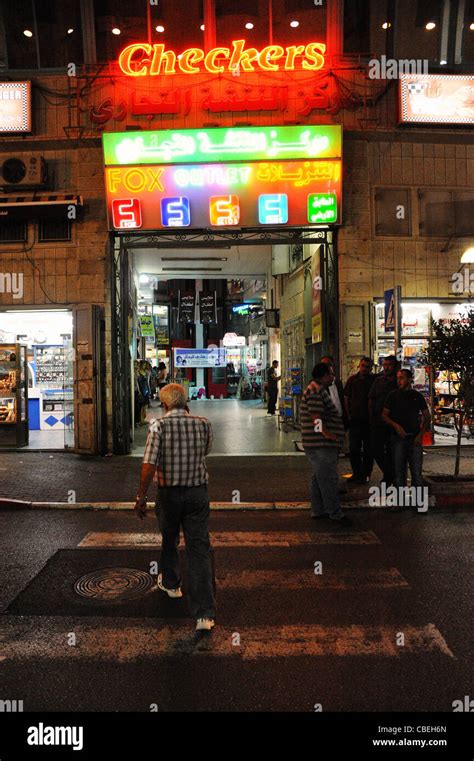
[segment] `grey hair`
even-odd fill
[[[170,409],[175,408],[185,408],[187,404],[187,393],[182,385],[175,383],[169,383],[160,390],[160,401]]]

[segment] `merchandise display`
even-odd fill
[[[28,440],[27,398],[26,367],[26,347],[18,344],[0,344],[0,447],[27,446]]]

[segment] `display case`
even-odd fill
[[[27,375],[27,365],[26,346],[18,344],[0,344],[0,447],[22,447],[28,445],[28,426],[27,401],[28,385],[26,381]]]

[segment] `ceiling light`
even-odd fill
[[[290,23],[290,27],[295,28],[297,28],[299,26],[299,22],[296,20],[292,20]]]
[[[440,61],[440,65],[447,65],[447,61],[443,59],[443,60]]]
[[[205,30],[205,26],[203,23],[200,27],[200,30],[203,31]]]
[[[30,38],[33,37],[33,32],[28,29],[25,29],[23,33],[25,36]]]
[[[249,30],[250,30],[254,28],[254,24],[252,22],[248,22],[245,24],[245,28]]]
[[[112,34],[116,35],[120,35],[121,34],[121,30],[117,27],[114,27],[112,30]]]
[[[461,258],[461,263],[464,264],[474,264],[474,247],[469,247],[471,248],[466,249],[462,255]]]
[[[426,25],[426,30],[433,30],[436,26],[435,22],[428,22]]]
[[[469,27],[470,30],[474,31],[474,23],[471,23]]]
[[[386,30],[387,29],[391,28],[391,23],[389,22],[385,22],[382,24],[382,28]]]
[[[139,279],[140,284],[147,284],[150,282],[150,278],[149,275],[145,274],[140,274]]]
[[[164,33],[165,31],[165,27],[162,25],[157,25],[156,27],[156,31],[160,33]]]
[[[74,31],[74,29],[73,28],[69,28],[67,31],[68,36],[69,35],[73,33]]]

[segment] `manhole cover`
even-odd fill
[[[75,582],[74,587],[75,592],[82,597],[107,602],[132,599],[143,595],[153,587],[154,581],[150,574],[143,571],[131,568],[119,568],[103,569],[91,572],[82,576]]]

